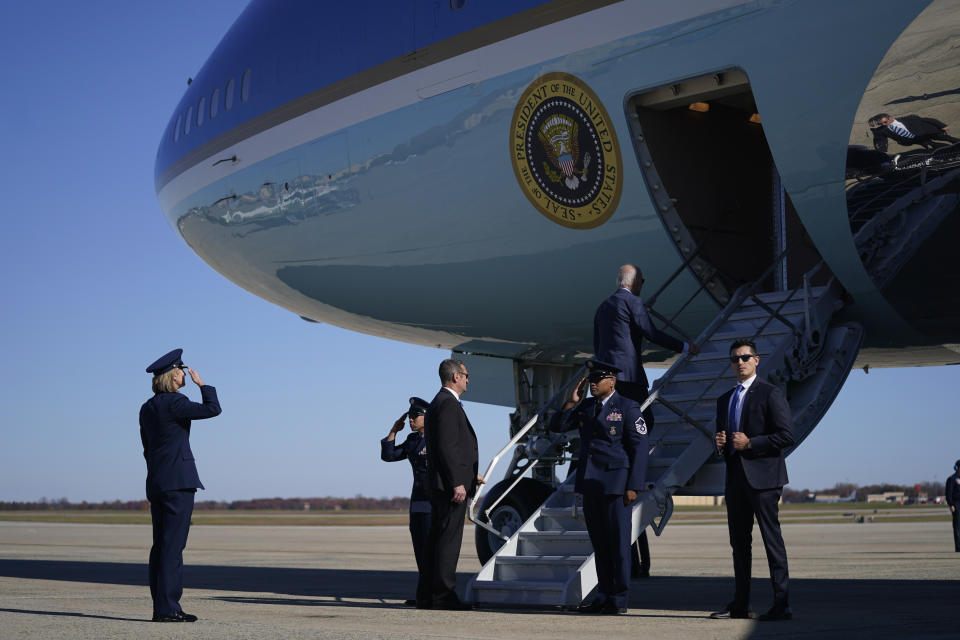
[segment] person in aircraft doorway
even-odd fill
[[[381,459],[386,462],[409,460],[413,474],[413,484],[410,497],[409,520],[409,528],[419,575],[423,570],[427,551],[426,547],[430,530],[431,508],[427,484],[428,460],[424,434],[425,416],[429,403],[418,397],[410,397],[409,408],[394,424],[386,437],[381,440]],[[411,432],[401,444],[396,444],[396,435],[403,429],[405,418],[409,420]],[[407,606],[416,606],[416,598],[404,601]]]

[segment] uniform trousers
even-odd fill
[[[418,571],[422,572],[428,551],[428,544],[430,528],[431,512],[410,512],[409,514],[409,529],[414,550]]]
[[[788,572],[787,557],[778,517],[778,504],[783,488],[758,490],[751,487],[744,473],[742,461],[738,455],[727,459],[727,469],[725,494],[730,542],[732,548],[735,579],[735,594],[731,609],[738,611],[747,611],[749,607],[752,560],[752,530],[755,516],[759,526],[767,557],[774,597],[773,608],[784,608],[789,606],[788,591]]]
[[[649,395],[649,389],[641,383],[618,381],[616,385],[616,392],[622,396],[635,401],[641,405],[645,402]],[[638,573],[649,573],[651,561],[647,532],[643,530],[635,545],[635,550],[639,557],[635,563]],[[655,421],[651,404],[642,414],[649,433],[652,433]]]
[[[433,491],[431,495],[431,507],[429,535],[426,550],[426,566],[421,569],[417,590],[417,604],[431,604],[435,606],[454,604],[460,602],[455,590],[456,586],[456,570],[461,548],[467,501],[456,503],[451,501],[453,491]]]
[[[598,599],[601,603],[612,602],[617,608],[626,608],[628,604],[628,594],[631,564],[630,553],[630,509],[623,504],[623,495],[610,495],[591,491],[583,493],[583,511],[590,540],[594,550],[595,564],[598,582]]]
[[[182,552],[186,545],[194,503],[196,489],[185,489],[164,492],[148,496],[151,506],[153,542],[149,558],[149,581],[154,613],[161,615],[176,613],[181,610],[179,603],[183,591],[182,572]]]
[[[960,553],[960,505],[957,505],[952,513],[952,519],[955,547],[955,551]]]

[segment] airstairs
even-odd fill
[[[797,445],[810,433],[832,402],[852,366],[862,340],[862,329],[856,324],[830,324],[834,313],[843,305],[841,288],[832,281],[824,286],[810,286],[805,275],[804,286],[794,290],[760,293],[757,284],[739,288],[723,311],[696,341],[702,348],[698,356],[683,355],[656,383],[646,404],[654,403],[655,425],[649,437],[650,451],[645,491],[632,509],[632,540],[636,540],[648,526],[659,536],[671,517],[674,494],[718,495],[723,493],[724,466],[714,449],[716,399],[736,383],[729,364],[729,344],[737,337],[753,337],[760,356],[759,374],[773,383],[787,387]],[[482,606],[578,606],[591,594],[597,583],[593,552],[585,527],[580,496],[573,491],[574,473],[506,541],[467,586],[466,599]],[[534,417],[524,428],[531,429],[539,417]]]

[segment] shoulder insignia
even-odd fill
[[[643,417],[639,416],[635,422],[635,427],[638,434],[643,435],[647,435],[647,426]]]

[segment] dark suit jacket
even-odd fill
[[[955,507],[960,508],[960,472],[956,472],[947,479],[945,487],[945,493],[946,503]]]
[[[942,133],[946,125],[937,119],[912,115],[908,115],[896,118],[905,128],[917,138],[906,138],[899,135],[886,126],[882,126],[871,130],[874,137],[874,146],[877,150],[887,152],[887,139],[891,139],[904,146],[923,143],[931,137]]]
[[[572,409],[554,414],[549,426],[550,430],[555,432],[579,429],[581,439],[579,460],[576,471],[576,491],[623,495],[627,489],[643,492],[647,466],[648,452],[647,428],[641,413],[639,404],[614,392],[598,416],[594,417],[595,409],[598,399],[591,397]]]
[[[221,411],[215,388],[208,385],[200,387],[202,403],[193,402],[183,394],[176,392],[156,394],[142,405],[139,416],[141,440],[147,465],[146,492],[148,497],[165,491],[202,488],[189,442],[191,420],[209,418],[219,415]]]
[[[781,487],[789,482],[782,449],[794,444],[790,408],[782,391],[777,387],[757,377],[746,392],[741,411],[740,430],[750,438],[751,448],[734,454],[740,457],[746,478],[752,488],[759,490]],[[720,396],[717,402],[717,432],[727,429],[729,405],[733,389]],[[729,443],[723,452],[729,464],[731,455]],[[732,434],[728,431],[728,443]]]
[[[432,490],[452,492],[455,486],[463,485],[470,496],[476,490],[478,470],[478,447],[476,435],[461,405],[452,392],[442,388],[430,404],[425,416],[425,432],[429,469],[428,476]]]
[[[645,387],[649,386],[641,358],[643,337],[661,346],[676,352],[683,351],[683,342],[657,329],[652,323],[640,297],[623,288],[619,288],[616,292],[603,301],[596,311],[594,321],[594,347],[595,357],[599,360],[614,365],[621,370],[617,380],[641,384]]]

